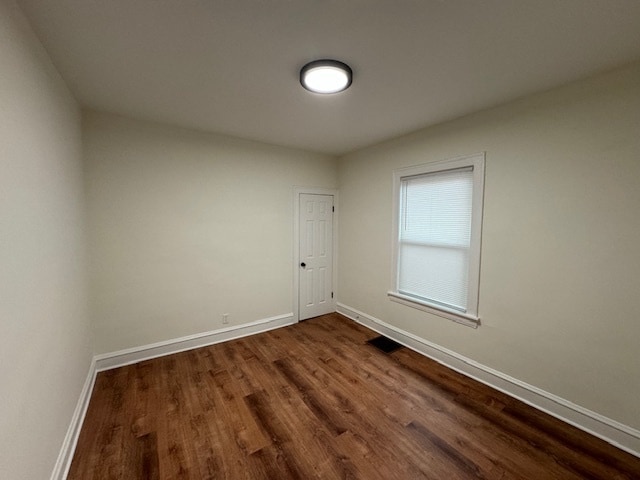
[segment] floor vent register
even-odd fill
[[[379,336],[374,338],[367,341],[367,343],[375,347],[381,351],[385,353],[390,353],[395,351],[404,346],[387,337],[383,336]]]

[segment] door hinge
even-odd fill
[[[332,206],[332,212],[335,212],[335,206]]]
[[[331,298],[334,298],[334,294],[335,293],[331,292]]]

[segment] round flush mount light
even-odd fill
[[[323,59],[314,61],[307,64],[300,70],[300,82],[303,87],[311,92],[323,94],[331,94],[340,92],[345,90],[352,84],[352,71],[350,67],[344,63],[334,60]]]

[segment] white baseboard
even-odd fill
[[[197,348],[231,340],[271,330],[296,323],[293,313],[289,313],[244,324],[178,338],[104,354],[96,355],[94,359],[98,372],[136,363],[146,360]]]
[[[65,480],[67,477],[80,432],[87,410],[97,375],[95,357],[91,362],[87,376],[81,392],[68,429],[50,479],[53,480]]]
[[[420,353],[460,373],[502,392],[599,438],[635,456],[640,457],[640,431],[580,406],[548,392],[479,363],[438,345],[343,304],[337,302],[337,312]]]
[[[109,353],[94,356],[91,362],[88,374],[54,468],[50,480],[65,480],[67,477],[94,386],[97,373],[103,371],[139,362],[145,360],[214,344],[272,330],[278,328],[296,323],[293,313],[289,313],[260,320],[245,324],[178,338],[156,343]]]

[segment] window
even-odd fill
[[[480,255],[480,243],[484,179],[484,153],[401,169],[394,171],[394,261],[393,286],[388,295],[391,300],[436,314],[464,324],[476,327],[479,323],[478,310],[478,298]]]

